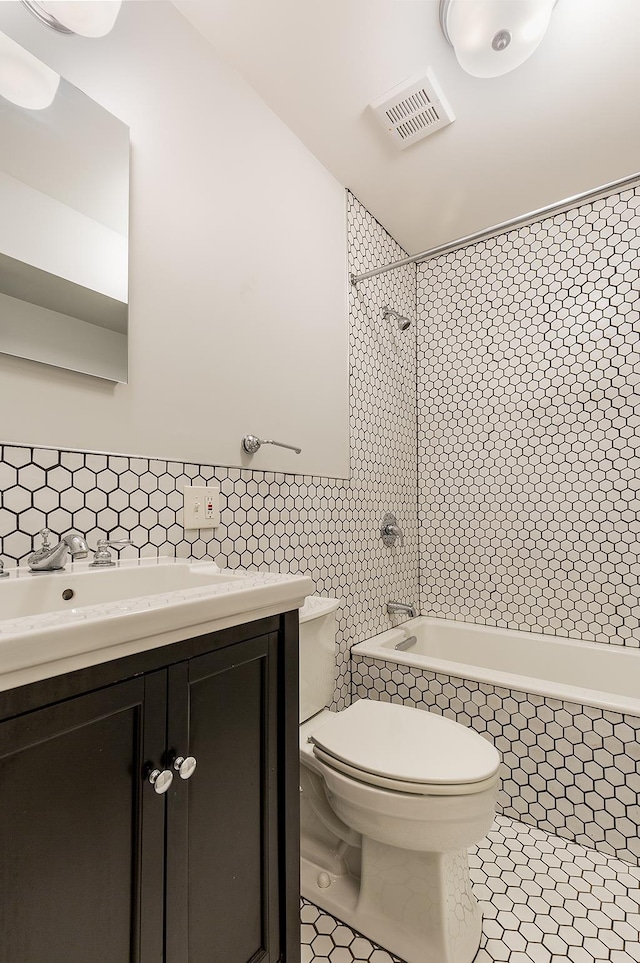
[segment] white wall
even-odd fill
[[[167,2],[128,0],[112,34],[101,40],[59,36],[35,22],[18,2],[0,2],[0,27],[130,126],[132,149],[130,264],[130,384],[117,385],[0,354],[0,405],[3,411],[1,441],[178,458],[183,460],[335,476],[348,475],[348,381],[345,200],[342,188],[262,102]],[[247,432],[302,445],[302,456],[266,447],[250,460],[240,455],[240,439]]]

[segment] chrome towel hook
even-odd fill
[[[254,454],[259,450],[262,445],[273,445],[294,451],[298,454],[300,454],[302,450],[301,448],[287,444],[272,440],[262,440],[251,434],[246,434],[242,440],[242,447],[244,451],[250,454]]]

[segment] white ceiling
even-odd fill
[[[355,194],[410,254],[491,226],[640,171],[640,0],[558,0],[547,36],[529,61],[512,73],[485,81],[464,74],[439,29],[438,0],[174,0],[175,4],[217,50],[244,77],[329,171]],[[398,150],[366,107],[372,100],[430,65],[457,115],[455,123],[402,152]]]

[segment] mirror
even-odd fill
[[[67,81],[61,78],[49,107],[27,109],[8,99],[13,93],[4,82],[6,64],[13,52],[0,42],[0,260],[0,352],[90,374],[116,382],[127,382],[129,133],[127,126]],[[52,72],[11,40],[11,46],[50,73]]]

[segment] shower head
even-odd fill
[[[386,320],[392,319],[396,321],[399,330],[404,331],[408,329],[411,323],[410,319],[401,315],[393,309],[387,306],[385,306],[383,310],[383,318]]]

